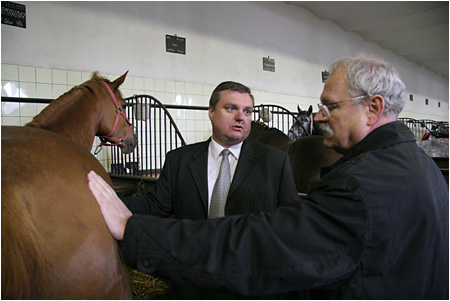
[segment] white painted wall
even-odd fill
[[[258,91],[318,99],[322,89],[321,72],[338,59],[364,51],[383,57],[397,68],[406,85],[408,92],[414,94],[414,102],[407,101],[402,117],[448,120],[448,80],[443,78],[352,33],[346,32],[333,23],[319,19],[307,11],[281,2],[172,2],[17,2],[26,5],[27,29],[1,25],[1,64],[90,72],[97,70],[106,74],[120,74],[130,69],[130,76],[209,85],[214,86],[225,80],[239,81]],[[187,55],[172,54],[165,51],[165,34],[176,35],[186,38]],[[276,72],[262,71],[262,58],[269,56],[276,60]],[[429,98],[429,105],[425,106],[425,98]],[[441,107],[436,106],[441,101]]]

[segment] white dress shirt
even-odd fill
[[[209,210],[211,199],[213,189],[219,172],[222,159],[221,153],[224,148],[212,138],[208,150],[208,210]],[[231,155],[227,157],[230,161],[231,182],[232,181],[236,168],[241,150],[242,145],[243,141],[241,143],[234,145],[229,148]]]

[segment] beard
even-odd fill
[[[330,137],[334,137],[334,133],[332,129],[331,128],[328,123],[321,122],[319,125],[319,127],[323,132],[325,137],[326,136]]]

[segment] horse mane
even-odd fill
[[[77,104],[79,100],[85,97],[91,98],[95,95],[98,95],[105,92],[101,84],[101,81],[109,82],[108,79],[98,76],[97,72],[94,72],[93,77],[80,85],[74,87],[54,100],[37,115],[33,117],[32,121],[24,125],[26,126],[42,128],[48,130],[54,130],[54,124],[57,124],[59,120],[68,120],[65,118],[70,117],[68,112],[73,112],[72,107]]]

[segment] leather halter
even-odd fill
[[[117,100],[112,90],[108,84],[103,81],[101,82],[105,85],[109,92],[114,102],[116,109],[116,113],[117,113],[113,128],[109,134],[104,136],[99,136],[99,137],[102,142],[100,146],[104,145],[105,146],[116,146],[122,144],[124,140],[126,140],[130,134],[133,128],[132,124],[131,123],[122,109],[119,105]],[[120,116],[122,116],[130,126],[126,136],[120,139],[112,137],[112,136],[115,131],[117,127]],[[111,142],[113,143],[107,143],[109,142],[107,141]]]

